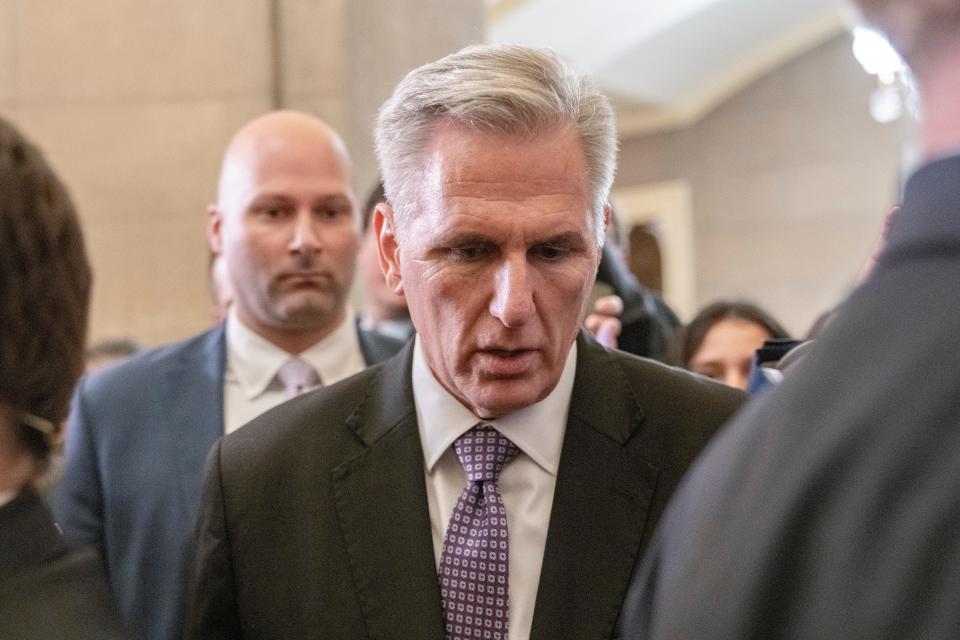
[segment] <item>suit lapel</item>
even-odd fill
[[[626,446],[643,421],[639,405],[613,358],[593,342],[582,337],[578,341],[577,371],[559,468],[531,634],[531,640],[607,638],[612,632],[640,547],[657,478],[657,469]]]
[[[224,433],[223,413],[224,395],[223,385],[226,355],[225,332],[222,324],[183,350],[181,357],[170,364],[164,375],[164,387],[161,391],[160,400],[168,414],[166,422],[170,445],[174,450],[185,518],[190,519],[197,511],[203,469],[206,457],[211,447]]]
[[[418,432],[410,378],[412,342],[400,356],[390,361],[382,368],[367,397],[347,422],[367,447],[363,453],[335,468],[333,480],[338,518],[351,564],[358,596],[364,613],[370,637],[394,637],[398,634],[420,640],[442,640],[444,636],[438,579],[435,566],[425,485],[423,455]]]

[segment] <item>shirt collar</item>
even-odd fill
[[[577,351],[575,342],[570,349],[559,381],[549,395],[539,402],[497,419],[482,421],[491,425],[517,445],[522,451],[547,472],[553,475],[557,473],[575,375]],[[445,389],[436,379],[426,362],[418,335],[415,339],[412,372],[413,391],[421,440],[427,472],[431,473],[442,455],[450,448],[457,439],[481,420]]]
[[[309,363],[316,369],[324,385],[331,384],[349,376],[353,371],[353,355],[360,352],[359,338],[355,329],[355,318],[352,310],[348,308],[345,319],[332,333],[300,354],[291,354],[273,344],[247,327],[237,316],[235,310],[231,309],[226,320],[226,339],[230,370],[236,377],[245,396],[250,400],[263,393],[273,381],[278,370],[292,357],[297,356]]]

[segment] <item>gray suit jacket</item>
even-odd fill
[[[154,350],[84,379],[77,390],[71,412],[66,449],[66,470],[54,497],[55,513],[68,539],[75,544],[98,546],[105,551],[110,583],[125,621],[146,640],[174,640],[181,636],[186,562],[200,495],[203,462],[212,444],[223,435],[223,379],[226,359],[225,332],[222,325],[192,339]],[[402,344],[378,334],[358,330],[366,362],[372,363],[394,354]]]
[[[412,347],[396,357],[332,387],[321,389],[270,411],[240,431],[226,437],[212,450],[206,478],[186,635],[197,640],[290,638],[443,640],[444,635],[419,436],[410,377]],[[740,405],[742,393],[621,352],[610,352],[581,335],[575,382],[559,469],[532,630],[534,640],[610,638],[635,563],[679,478],[710,436]]]
[[[752,405],[715,441],[694,468],[664,519],[636,594],[625,610],[627,638],[658,639],[844,638],[859,639],[960,637],[960,346],[960,160],[959,156],[926,166],[909,180],[905,198],[873,277],[846,302],[807,355],[767,397]]]

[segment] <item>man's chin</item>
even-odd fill
[[[294,328],[309,329],[322,327],[330,324],[339,322],[346,315],[343,307],[336,305],[332,299],[314,299],[306,300],[290,301],[282,307],[280,314],[284,325]]]
[[[467,405],[476,416],[482,419],[491,419],[503,417],[537,403],[548,395],[553,387],[546,388],[541,385],[533,386],[530,381],[510,380],[498,380],[484,383],[484,391],[473,398],[467,398]]]

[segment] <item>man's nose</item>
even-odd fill
[[[293,222],[294,227],[290,245],[291,252],[304,253],[315,252],[319,250],[321,246],[321,241],[320,236],[317,230],[317,224],[313,217],[312,212],[308,211],[298,211]]]
[[[535,313],[535,306],[533,298],[533,281],[529,266],[524,256],[505,260],[497,270],[495,277],[495,290],[490,306],[490,313],[508,327],[519,327],[528,321]]]

